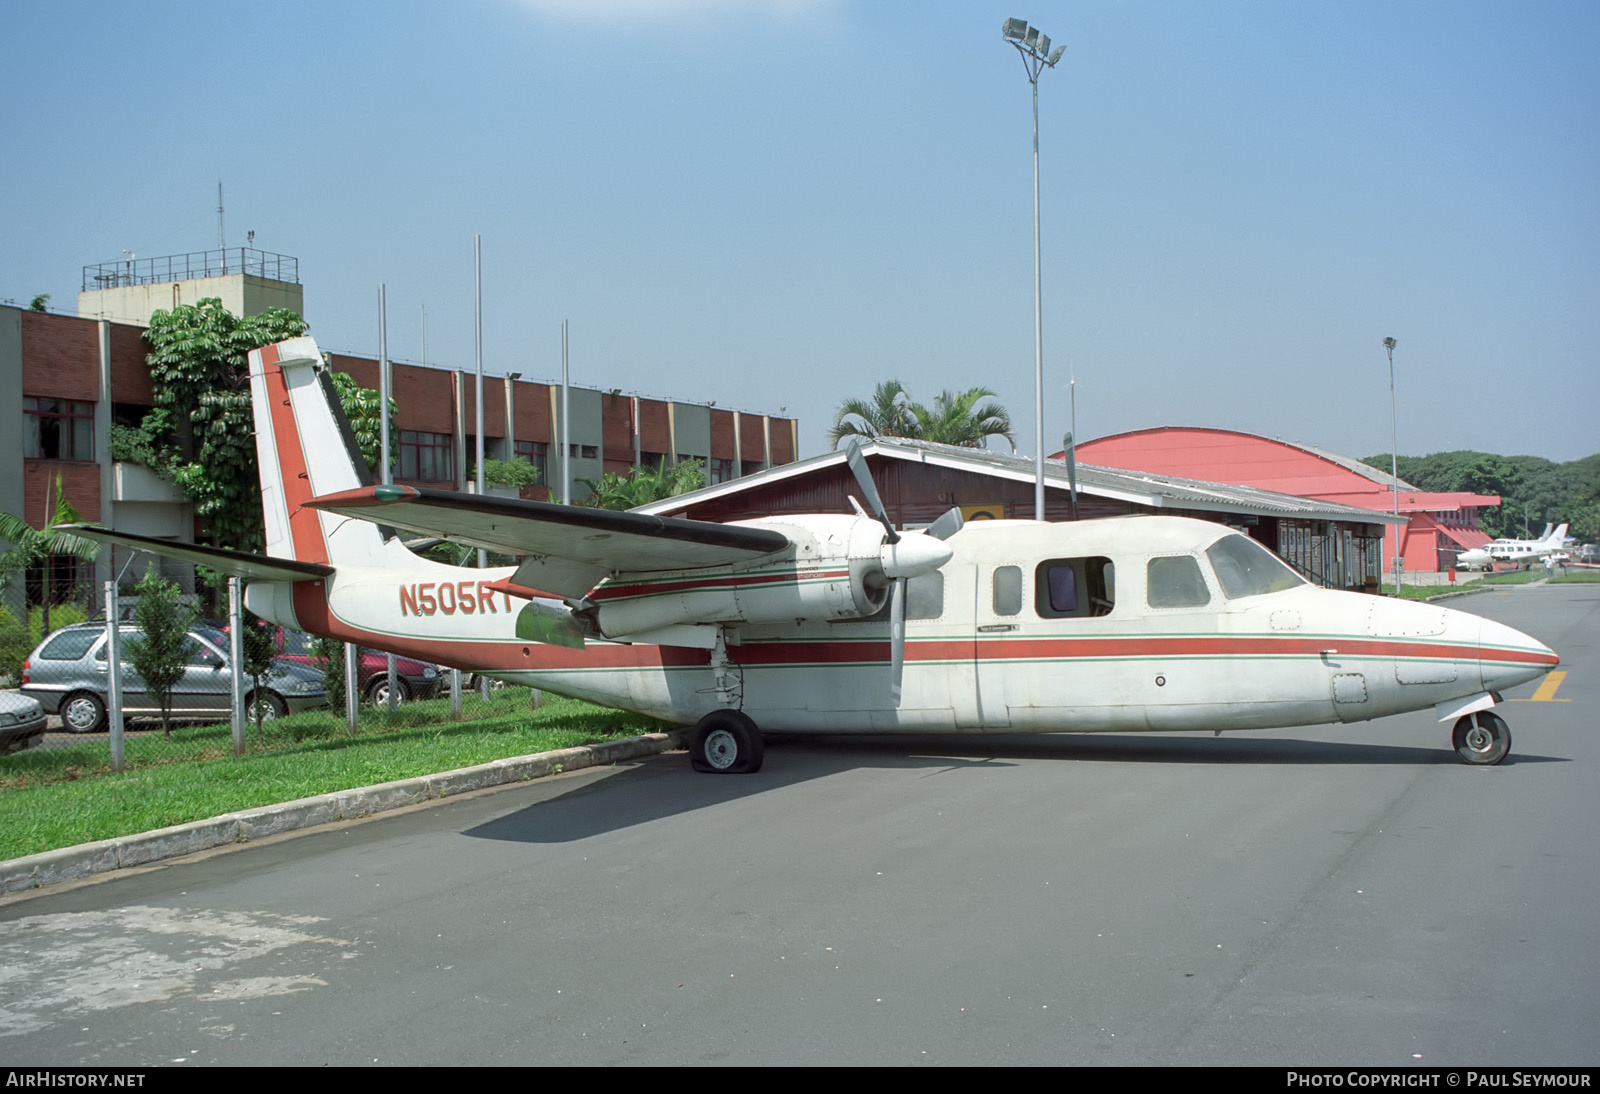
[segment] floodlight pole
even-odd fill
[[[1398,342],[1392,337],[1385,337],[1382,342],[1388,358],[1391,392],[1392,478],[1394,529],[1396,544],[1393,560],[1396,586],[1395,596],[1400,596],[1401,575],[1403,571],[1403,557],[1401,549],[1401,532],[1399,523],[1398,496],[1397,450],[1396,405],[1393,360],[1393,352]]]
[[[1036,480],[1035,485],[1035,520],[1045,521],[1042,337],[1042,311],[1038,100],[1038,79],[1044,67],[1054,67],[1065,48],[1059,46],[1053,54],[1049,54],[1049,39],[1023,20],[1009,19],[1002,25],[1003,38],[1018,49],[1032,90],[1033,129],[1034,249],[1036,362],[1035,369]]]

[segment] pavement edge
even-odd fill
[[[455,770],[340,791],[242,811],[137,834],[83,844],[0,862],[0,895],[7,895],[165,860],[221,846],[362,817],[476,791],[523,782],[555,774],[649,756],[683,746],[682,733],[660,732],[630,738],[499,760]]]

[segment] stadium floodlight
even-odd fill
[[[1036,520],[1045,520],[1042,333],[1042,301],[1040,243],[1038,103],[1038,78],[1044,67],[1054,67],[1064,52],[1064,45],[1050,53],[1050,38],[1020,19],[1008,19],[1002,27],[1002,37],[1016,48],[1021,56],[1032,89],[1033,109],[1035,309],[1036,357],[1035,378],[1036,472],[1034,516]]]

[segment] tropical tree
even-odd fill
[[[1005,408],[997,402],[979,402],[994,397],[995,393],[987,388],[975,387],[959,393],[943,390],[935,399],[931,411],[914,402],[910,408],[917,419],[922,439],[938,443],[977,448],[985,447],[989,437],[1002,437],[1015,450],[1011,421]]]
[[[830,447],[837,448],[844,439],[856,436],[870,438],[881,436],[909,437],[919,435],[919,423],[910,408],[912,402],[901,381],[891,379],[877,384],[870,400],[847,399],[840,405],[829,437]]]
[[[54,561],[55,555],[66,555],[92,562],[101,550],[98,543],[59,529],[60,525],[80,523],[82,518],[64,496],[61,474],[57,474],[50,520],[42,530],[34,529],[21,518],[11,513],[0,512],[0,537],[13,545],[0,556],[0,589],[36,564],[43,564],[44,574],[41,602],[41,636],[50,633],[50,610],[53,591]]]
[[[245,609],[242,615],[244,624],[241,634],[241,655],[240,670],[253,680],[252,694],[259,696],[261,692],[261,678],[270,671],[277,653],[274,626]],[[267,707],[264,702],[253,702],[251,712],[255,720],[258,733],[258,742],[262,737],[262,722]]]
[[[636,468],[625,474],[606,472],[599,481],[583,477],[578,480],[591,489],[591,497],[581,504],[585,506],[616,510],[626,510],[665,498],[679,495],[704,486],[706,479],[702,461],[689,458],[668,467],[652,468]]]
[[[1015,449],[1011,420],[1003,405],[993,401],[996,392],[979,386],[961,392],[943,391],[935,399],[931,408],[912,400],[905,386],[898,379],[879,383],[869,400],[849,399],[840,405],[828,439],[834,449],[850,437],[901,437],[966,447],[983,448],[990,437],[1001,437]]]
[[[276,308],[248,317],[235,317],[214,297],[199,302],[153,313],[145,336],[155,404],[141,426],[159,447],[162,462],[171,468],[173,477],[218,545],[250,550],[259,549],[263,536],[251,399],[248,384],[248,354],[253,349],[305,333],[307,325],[296,313]],[[369,466],[377,465],[382,411],[380,396],[357,386],[348,376],[334,374],[334,386]]]
[[[195,618],[195,610],[182,602],[176,585],[160,577],[153,562],[135,588],[138,601],[134,611],[134,619],[142,634],[129,638],[125,646],[127,663],[143,681],[146,694],[156,702],[161,711],[163,735],[169,739],[172,691],[182,678],[192,651],[188,631]]]

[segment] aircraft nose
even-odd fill
[[[1532,637],[1509,626],[1482,619],[1479,639],[1482,682],[1486,690],[1500,690],[1538,678],[1560,665],[1559,656],[1551,649]]]

